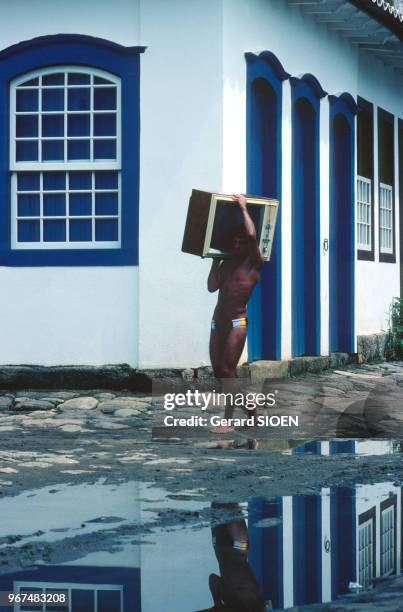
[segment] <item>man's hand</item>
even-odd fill
[[[240,209],[242,210],[246,210],[247,205],[247,201],[245,196],[241,194],[233,194],[233,196],[232,196],[238,203]]]

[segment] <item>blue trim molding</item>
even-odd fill
[[[249,65],[257,63],[258,69],[261,70],[262,66],[258,67],[262,62],[266,64],[268,69],[273,76],[278,80],[283,81],[289,78],[290,74],[286,72],[278,58],[272,52],[268,51],[262,51],[259,55],[249,52],[245,53],[245,57]]]
[[[292,304],[292,356],[320,354],[320,252],[319,247],[320,233],[319,229],[320,217],[320,183],[319,160],[320,99],[326,94],[315,78],[306,74],[303,78],[290,78],[292,93],[292,124],[293,128],[292,143]]]
[[[281,202],[281,169],[282,165],[281,150],[282,81],[289,77],[274,54],[266,51],[257,56],[251,53],[245,55],[247,63],[247,192],[254,195],[275,198]],[[281,354],[281,205],[278,214],[271,261],[265,263],[260,281],[256,287],[248,306],[248,314],[250,322],[248,329],[248,347],[249,361],[260,359],[281,359]]]
[[[329,267],[329,352],[354,352],[355,269],[355,129],[355,116],[357,112],[357,105],[350,94],[343,94],[338,97],[329,95],[329,119],[330,182]]]
[[[310,73],[306,73],[300,77],[290,77],[290,83],[294,88],[300,84],[304,83],[310,87],[312,91],[316,96],[316,97],[320,99],[326,96],[327,92],[323,89],[316,77]]]
[[[125,47],[103,39],[88,36],[69,34],[61,34],[41,37],[14,45],[0,52],[0,128],[3,135],[0,145],[0,200],[2,223],[0,227],[0,266],[79,266],[138,265],[138,208],[139,186],[139,127],[140,123],[139,92],[140,55],[144,51],[145,47]],[[47,67],[65,64],[86,66],[108,71],[118,76],[121,80],[122,104],[122,120],[121,219],[121,249],[46,249],[12,250],[10,235],[10,204],[9,137],[10,121],[9,86],[12,79],[25,73]]]

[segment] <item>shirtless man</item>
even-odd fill
[[[255,226],[247,210],[246,199],[243,195],[233,195],[243,215],[243,225],[239,226],[232,235],[230,246],[232,256],[225,260],[213,259],[211,270],[207,282],[208,292],[214,292],[219,290],[218,300],[214,313],[211,327],[210,346],[210,357],[215,377],[223,379],[223,392],[236,394],[239,390],[239,386],[236,380],[236,369],[246,341],[247,331],[246,305],[259,278],[264,261],[257,242]],[[210,429],[214,433],[226,433],[234,430],[234,427],[220,426]],[[232,417],[234,407],[226,404],[224,418],[228,419]],[[256,411],[252,410],[249,416],[256,418]]]

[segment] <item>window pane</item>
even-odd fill
[[[30,89],[24,90],[17,89],[16,98],[16,108],[17,112],[27,112],[38,111],[38,90],[34,89]]]
[[[68,140],[68,160],[84,160],[82,159],[88,160],[90,157],[90,140]]]
[[[112,140],[94,140],[94,159],[116,159],[116,142],[113,138]]]
[[[94,114],[94,136],[116,136],[116,114]]]
[[[118,221],[113,219],[114,220],[107,219],[95,220],[95,241],[118,241]]]
[[[111,84],[111,81],[104,78],[98,76],[94,76],[94,84]]]
[[[63,85],[64,83],[64,73],[52,73],[54,74],[43,75],[42,78],[42,84],[43,86],[56,85]]]
[[[90,115],[86,114],[82,115],[68,115],[68,136],[90,136]]]
[[[104,87],[102,88],[94,88],[94,110],[116,110],[116,87]]]
[[[53,137],[60,136],[64,137],[64,117],[61,113],[61,115],[42,115],[42,136]]]
[[[69,172],[69,186],[71,190],[76,190],[91,189],[92,181],[91,172]]]
[[[121,612],[120,603],[120,592],[115,590],[100,590],[97,595],[98,599],[98,608],[97,612]]]
[[[45,193],[43,197],[43,207],[45,216],[65,216],[66,212],[66,198],[65,194],[47,194]]]
[[[18,221],[18,242],[39,242],[40,238],[40,221]]]
[[[38,134],[38,119],[36,115],[23,115],[21,116],[17,116],[16,121],[16,137],[36,137]]]
[[[64,111],[64,89],[43,89],[42,92],[42,111]]]
[[[66,182],[65,172],[47,172],[43,174],[43,190],[65,190]]]
[[[46,588],[45,592],[48,594],[58,595],[64,592],[66,596],[66,603],[62,603],[57,601],[54,603],[47,603],[45,608],[46,612],[69,612],[68,595],[68,591],[62,591],[59,589]]]
[[[43,225],[43,231],[44,233],[43,238],[45,242],[66,242],[66,220],[44,220]]]
[[[42,161],[62,161],[64,158],[64,140],[42,140]]]
[[[36,171],[32,173],[18,173],[18,191],[32,191],[39,190],[40,184],[40,175]]]
[[[39,216],[40,212],[40,198],[39,194],[18,194],[18,216]]]
[[[69,73],[68,76],[68,84],[71,85],[75,85],[90,84],[90,75],[81,73]]]
[[[90,110],[90,88],[79,88],[75,89],[69,89],[68,94],[68,109],[73,111],[86,110]]]
[[[38,141],[17,141],[16,146],[16,161],[38,161]]]
[[[39,80],[38,78],[35,78],[31,79],[19,84],[18,87],[37,86],[39,85]]]
[[[43,223],[43,238],[44,242],[66,242],[66,222],[64,219],[59,221],[57,219],[49,221],[45,220]]]
[[[37,610],[42,611],[42,604],[38,603],[30,602],[28,603],[21,603],[19,607],[20,611],[35,611]],[[22,587],[20,591],[22,595],[29,595],[30,593],[34,594],[38,594],[42,593],[42,589],[33,587]]]
[[[72,589],[72,609],[75,612],[94,612],[94,593],[92,590],[76,589]]]
[[[97,193],[95,203],[95,215],[118,215],[118,193]]]
[[[118,189],[118,173],[113,171],[96,171],[95,174],[95,189]]]
[[[74,219],[70,221],[70,241],[92,241],[92,220],[78,220]],[[87,609],[84,610],[87,612]]]
[[[70,204],[70,208],[69,209],[70,215],[92,215],[92,197],[91,193],[72,193],[69,200]]]

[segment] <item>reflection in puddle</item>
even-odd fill
[[[391,482],[345,487],[323,488],[319,495],[285,496],[269,500],[257,497],[236,504],[220,503],[206,504],[196,498],[189,501],[194,492],[190,490],[173,500],[160,490],[135,482],[112,485],[99,482],[94,485],[60,486],[33,491],[0,501],[0,514],[9,519],[0,526],[0,564],[2,550],[10,554],[10,535],[16,537],[13,547],[19,550],[20,570],[10,572],[4,567],[0,576],[0,591],[32,589],[42,592],[52,589],[68,590],[71,607],[22,606],[20,610],[69,610],[73,612],[192,612],[204,610],[240,610],[258,612],[268,606],[279,609],[310,603],[327,602],[348,591],[351,582],[369,589],[375,577],[399,574],[401,570],[402,506],[402,488]],[[380,454],[401,451],[396,442],[335,440],[323,442],[311,442],[292,448],[289,452]],[[151,527],[159,515],[167,511],[185,511],[209,518],[208,523],[200,519],[198,528]],[[61,546],[67,554],[48,560],[40,552],[40,545]],[[143,534],[135,528],[145,523],[152,528]],[[0,606],[1,612],[11,609]]]

